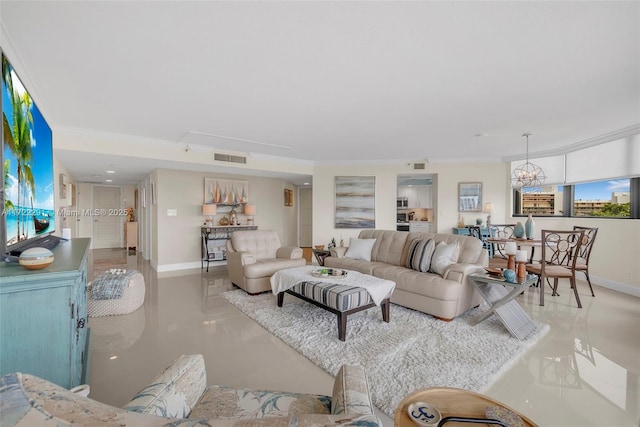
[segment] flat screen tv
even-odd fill
[[[15,255],[27,247],[34,246],[55,231],[54,182],[52,132],[45,119],[3,52],[0,50],[2,61],[2,119],[3,131],[1,137],[2,143],[0,157],[3,166],[1,200],[3,211],[0,227],[0,255],[8,253]]]

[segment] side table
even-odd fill
[[[326,250],[322,249],[323,250],[317,249],[312,249],[312,251],[317,261],[320,266],[324,266],[324,261],[326,257],[330,256],[330,250]]]
[[[525,339],[537,329],[537,326],[522,308],[515,299],[520,294],[528,287],[537,282],[539,276],[533,275],[529,275],[525,279],[514,283],[487,275],[483,274],[471,274],[469,277],[485,301],[489,304],[490,308],[481,316],[476,321],[477,324],[485,320],[495,313],[512,335],[521,340]]]
[[[538,426],[535,423],[525,416],[504,404],[484,395],[467,390],[462,389],[441,387],[443,388],[429,388],[416,391],[404,398],[396,408],[394,419],[394,427],[416,427],[417,425],[410,418],[407,411],[410,404],[416,402],[427,402],[436,407],[440,412],[443,418],[450,417],[487,418],[485,412],[487,407],[496,406],[510,411],[521,418],[526,427]],[[463,425],[461,424],[455,423],[455,425]]]

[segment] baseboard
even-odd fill
[[[200,269],[202,266],[201,262],[197,261],[197,262],[180,263],[172,264],[166,264],[153,266],[158,273],[192,269]],[[226,266],[226,261],[209,261],[209,267]],[[204,267],[206,270],[206,261]]]
[[[614,281],[604,278],[596,276],[591,275],[591,282],[596,285],[630,295],[640,297],[640,287]]]

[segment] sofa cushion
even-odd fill
[[[457,262],[459,251],[459,246],[457,242],[449,244],[442,242],[440,242],[435,248],[432,258],[430,271],[438,274],[443,277],[447,267]]]
[[[327,396],[273,391],[238,389],[222,386],[209,386],[205,391],[190,415],[190,419],[206,418],[211,419],[258,419],[266,417],[282,417],[307,413],[324,414],[330,414],[331,398]]]
[[[250,279],[254,279],[272,276],[276,272],[285,269],[304,266],[307,261],[303,258],[296,259],[278,258],[272,259],[263,259],[259,260],[254,264],[248,264],[242,267],[245,278]]]
[[[272,259],[277,257],[277,251],[281,246],[279,236],[277,232],[273,230],[240,230],[232,233],[230,241],[233,249],[239,252],[249,252],[255,256],[257,260],[264,259]]]
[[[348,258],[326,257],[324,264],[325,267],[338,268],[357,271],[363,274],[375,275],[374,273],[374,269],[379,266],[385,266],[390,264],[378,262],[359,260]]]
[[[345,255],[346,259],[347,258],[362,260],[367,261],[371,261],[371,255],[373,246],[377,239],[367,239],[351,238],[349,247]]]
[[[430,267],[432,258],[435,248],[435,242],[431,239],[423,240],[425,239],[415,239],[410,243],[406,266],[420,272],[428,272]]]
[[[412,240],[407,240],[409,232],[386,230],[362,230],[358,237],[362,239],[377,239],[372,250],[371,258],[373,261],[396,265],[404,265],[408,243]]]
[[[479,258],[483,252],[487,253],[483,248],[483,242],[479,239],[464,235],[460,235],[439,233],[432,233],[410,232],[408,237],[409,241],[416,238],[426,239],[430,238],[434,240],[436,244],[443,242],[450,244],[456,242],[458,242],[460,246],[460,252],[457,263],[472,264],[478,263]],[[401,266],[405,264],[397,264]]]

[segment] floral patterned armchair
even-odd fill
[[[380,420],[374,415],[367,381],[363,368],[359,366],[347,365],[342,366],[336,377],[332,396],[327,396],[259,390],[240,390],[228,387],[206,386],[206,372],[202,355],[183,355],[141,391],[122,409],[103,404],[81,396],[34,376],[18,373],[10,374],[0,378],[0,400],[2,404],[2,425],[21,427],[26,426],[65,426],[76,424],[87,426],[263,426],[365,426],[369,427],[382,426]]]

